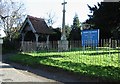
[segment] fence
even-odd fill
[[[36,61],[39,59],[39,61],[44,61],[41,63],[46,63],[51,65],[51,64],[55,66],[64,68],[75,71],[76,72],[88,73],[94,75],[108,77],[118,79],[120,80],[120,40],[106,39],[101,39],[100,41],[99,39],[99,44],[97,44],[94,46],[93,47],[94,42],[93,41],[89,41],[89,46],[88,43],[84,46],[82,46],[82,42],[80,41],[69,41],[69,50],[64,52],[58,52],[58,41],[50,41],[48,46],[46,42],[41,42],[37,44],[39,47],[36,48],[36,43],[37,42],[24,42],[23,50],[26,52],[32,52],[32,54],[33,56],[34,54],[34,60],[35,58],[37,59]],[[37,52],[33,52],[34,51],[36,51],[37,49]],[[39,55],[39,58],[38,57]]]
[[[69,48],[67,52],[71,51],[75,52],[73,51],[77,51],[84,54],[81,55],[85,55],[86,54],[90,56],[98,55],[102,57],[103,56],[104,58],[104,54],[106,56],[111,56],[111,59],[109,60],[113,60],[114,59],[114,55],[116,55],[118,57],[117,60],[120,61],[120,40],[104,39],[102,39],[98,42],[100,43],[95,46],[94,47],[91,42],[91,45],[88,45],[82,46],[82,42],[80,41],[69,41]],[[21,46],[21,48],[23,51],[24,52],[31,52],[35,51],[40,52],[44,51],[45,52],[49,52],[53,51],[56,52],[60,51],[58,49],[58,41],[50,41],[48,46],[46,43],[47,42],[41,42],[37,44],[38,46],[37,48],[36,46],[36,42],[24,42],[23,45],[25,46]]]
[[[44,51],[42,50],[47,51],[58,51],[58,41],[50,41],[48,46],[46,43],[47,42],[39,42],[37,43],[38,47],[36,47],[36,42],[25,41],[24,43],[23,41],[23,46],[21,46],[21,48],[23,51],[24,52],[38,51]],[[77,48],[81,48],[82,46],[81,45],[81,41],[69,41],[69,50],[72,50]],[[46,47],[49,46],[49,48]]]
[[[118,49],[120,46],[120,40],[105,39],[102,39],[98,42],[100,43],[95,46],[91,45],[94,44],[92,41],[88,43],[85,43],[89,45],[82,46],[82,42],[80,41],[69,41],[68,46],[69,46],[69,50],[67,51],[76,50],[80,50],[78,49],[82,50],[81,49],[83,50],[83,48],[88,49],[89,47],[90,50],[97,49],[95,48],[99,49],[103,48],[110,49]],[[58,51],[58,41],[50,41],[48,45],[46,42],[39,42],[37,43],[38,47],[36,47],[36,42],[32,42],[26,41],[22,44],[25,46],[21,46],[21,47],[24,52],[29,52],[38,50],[37,51],[45,50],[43,51]]]

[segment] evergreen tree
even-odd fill
[[[65,31],[67,39],[69,40],[69,36],[71,31],[71,27],[69,25],[65,25]]]
[[[61,39],[61,33],[60,28],[53,29],[52,27],[52,29],[54,32],[54,34],[50,35],[49,39],[50,38],[49,40],[52,41],[57,41]]]
[[[99,28],[100,30],[100,38],[112,38],[110,37],[117,39],[119,39],[120,37],[120,30],[119,32],[120,28],[120,2],[101,2],[103,3],[98,3],[98,6],[91,7],[88,5],[89,8],[91,13],[92,13],[92,15],[88,15],[89,17],[89,18],[86,22],[90,24],[94,24],[94,28]]]
[[[72,40],[80,40],[81,39],[81,35],[80,24],[79,18],[77,14],[76,13],[73,19],[73,25],[71,26],[72,30],[71,30],[69,39]]]
[[[76,29],[80,28],[80,23],[79,18],[77,14],[76,13],[73,19],[73,22],[72,29]]]

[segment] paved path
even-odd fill
[[[0,63],[0,78],[1,80],[0,81],[5,82],[56,82],[56,81],[49,79],[46,78],[41,76],[38,76],[34,74],[30,73],[26,71],[20,70],[14,68],[8,64],[4,63]]]

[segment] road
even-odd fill
[[[35,74],[28,72],[24,70],[20,70],[16,69],[10,65],[6,63],[0,63],[0,78],[1,80],[0,81],[3,82],[57,82],[57,81],[50,79],[48,79],[44,77],[35,75]]]
[[[72,82],[81,81],[69,75],[64,75],[64,73],[59,72],[55,71],[57,72],[49,72],[49,70],[47,70],[40,68],[42,69],[38,68],[38,69],[30,67],[24,66],[23,65],[10,62],[7,61],[7,58],[11,56],[13,56],[13,54],[7,54],[3,56],[2,57],[2,62],[0,62],[0,81],[5,82],[55,82],[61,84],[61,83],[63,84],[65,82]]]

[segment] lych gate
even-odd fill
[[[49,45],[49,35],[52,34],[53,34],[53,33],[52,29],[49,28],[44,20],[45,19],[33,17],[28,15],[21,28],[20,31],[22,37],[22,41],[21,48],[23,49],[25,47],[24,43],[25,41],[34,42],[35,44],[35,48],[36,50],[39,46],[39,43],[37,43],[44,40],[45,42],[46,47],[49,48],[48,43]],[[44,36],[44,39],[43,38]]]

